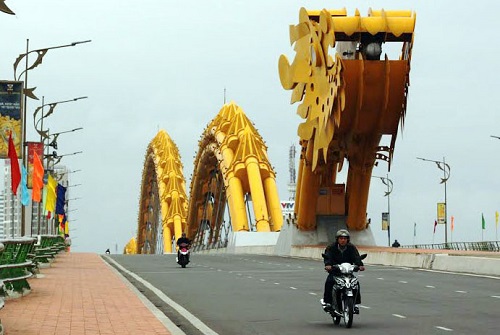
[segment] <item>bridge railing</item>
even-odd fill
[[[423,244],[405,245],[401,247],[403,248],[431,249],[453,250],[476,251],[485,251],[500,252],[500,241],[482,241],[480,242],[452,242],[436,244]]]

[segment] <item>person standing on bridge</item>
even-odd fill
[[[335,281],[335,274],[333,271],[333,265],[338,265],[344,263],[350,263],[359,266],[359,271],[364,271],[365,268],[358,250],[350,241],[350,235],[349,231],[345,229],[337,230],[335,243],[331,244],[327,246],[323,255],[324,261],[324,268],[328,275],[325,283],[323,299],[320,300],[324,311],[328,313],[331,311],[333,298],[332,295],[333,288]],[[354,313],[359,314],[359,309],[357,305],[361,303],[361,298],[359,290],[355,302]],[[337,296],[336,298],[338,302],[341,298]]]

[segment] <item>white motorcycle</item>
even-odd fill
[[[187,264],[188,264],[190,260],[190,256],[189,245],[184,243],[181,243],[179,246],[178,254],[177,259],[177,263],[183,268],[185,268]]]

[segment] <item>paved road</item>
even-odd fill
[[[334,326],[329,316],[320,309],[319,301],[326,275],[319,260],[298,259],[259,255],[205,255],[193,254],[193,262],[184,270],[175,263],[175,255],[116,255],[111,258],[151,284],[186,310],[179,312],[156,297],[155,305],[161,309],[189,335],[208,333],[224,335],[241,334],[245,335],[256,334],[329,334],[333,331],[363,332],[363,334],[464,334],[498,334],[498,312],[500,308],[500,278],[481,277],[380,266],[367,266],[367,271],[361,273],[362,297],[361,314],[355,317],[353,328],[349,330],[342,326]],[[184,313],[191,321],[197,318],[206,327],[199,331],[200,323],[194,326],[182,318]],[[148,289],[142,288],[146,295],[154,296]],[[140,281],[134,280],[135,284],[141,286]]]

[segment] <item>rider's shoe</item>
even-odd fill
[[[325,303],[323,299],[320,299],[320,302],[324,311],[327,313],[330,313],[332,310],[332,305],[329,303]]]
[[[359,308],[356,304],[356,306],[354,306],[353,311],[354,314],[359,314]]]

